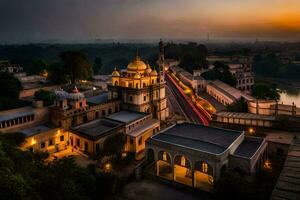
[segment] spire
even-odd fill
[[[136,60],[140,60],[139,51],[138,47],[137,49],[136,54]]]

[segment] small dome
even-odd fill
[[[78,100],[84,99],[85,97],[83,93],[80,93],[76,86],[75,86],[71,93],[68,94],[68,99],[77,101]]]
[[[141,77],[140,73],[137,72],[134,76],[134,79],[140,79]]]
[[[147,68],[145,71],[146,74],[150,74],[152,70],[149,64],[148,63]]]
[[[120,75],[119,71],[116,70],[116,67],[112,73],[112,76],[115,77],[120,77]]]
[[[135,60],[128,64],[127,69],[129,71],[143,71],[147,69],[147,65],[137,56],[136,56]]]
[[[157,76],[158,74],[156,70],[155,69],[151,71],[153,72],[150,73],[151,76]]]
[[[62,100],[68,98],[68,93],[61,89],[59,90],[57,90],[53,93],[55,93],[55,96],[57,100]]]

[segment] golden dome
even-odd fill
[[[158,74],[156,70],[155,69],[151,71],[153,72],[150,73],[151,76],[157,76]]]
[[[129,71],[143,71],[147,69],[147,65],[137,56],[135,59],[135,60],[128,64],[127,69]]]
[[[148,63],[147,68],[145,71],[146,74],[150,74],[152,70],[149,64]]]
[[[120,75],[120,73],[115,69],[117,68],[115,68],[112,74],[113,77],[119,77]]]
[[[137,72],[134,76],[134,79],[140,79],[141,77],[140,73]]]

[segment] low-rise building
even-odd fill
[[[57,128],[45,125],[38,125],[40,126],[35,126],[30,128],[24,129],[20,131],[25,136],[25,140],[21,146],[20,145],[21,149],[28,150],[33,152],[35,151],[48,152],[49,154],[61,151],[67,149],[69,138],[69,133],[61,128]]]
[[[267,156],[267,143],[263,138],[249,137],[242,132],[205,126],[197,124],[184,123],[177,124],[166,129],[156,135],[151,137],[146,143],[146,159],[149,165],[153,167],[156,175],[164,179],[196,188],[208,191],[212,189],[213,182],[219,179],[224,171],[228,168],[236,169],[237,168],[243,171],[247,174],[252,175],[259,170]]]
[[[143,157],[144,157],[145,143],[146,140],[150,137],[157,133],[160,129],[160,124],[159,120],[155,119],[152,118],[152,114],[147,113],[143,113],[128,111],[121,111],[116,113],[115,113],[106,117],[106,119],[108,119],[119,122],[123,123],[124,128],[124,132],[126,136],[126,137],[125,151],[136,154],[135,155],[137,160]]]
[[[233,87],[221,81],[217,80],[207,83],[206,92],[213,97],[219,102],[223,104],[224,105],[228,105],[233,103],[243,97],[246,101],[254,100],[254,98]]]

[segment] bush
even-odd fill
[[[42,89],[37,91],[36,91],[34,95],[35,97],[35,99],[40,100],[42,100],[44,104],[44,105],[49,106],[47,105],[52,105],[54,102],[55,96],[54,92],[48,91]]]

